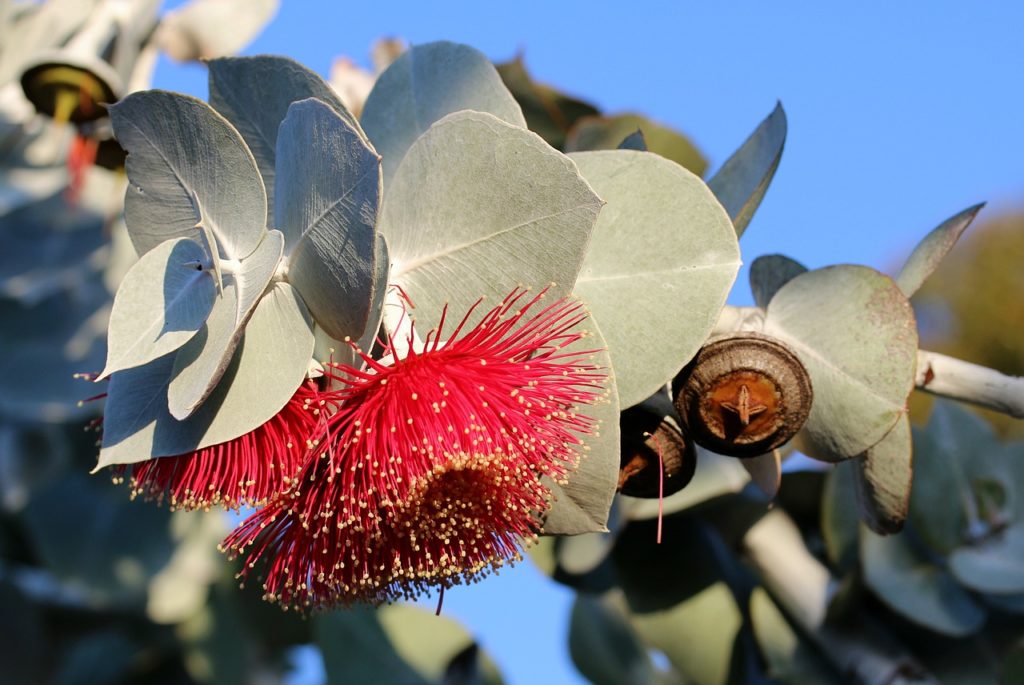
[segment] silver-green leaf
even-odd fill
[[[804,265],[795,260],[780,254],[758,256],[750,265],[749,274],[749,282],[756,305],[762,309],[767,307],[771,299],[780,288],[794,278],[808,270]]]
[[[180,348],[200,330],[211,310],[216,296],[214,283],[209,267],[211,259],[202,246],[187,237],[166,241],[144,255],[127,273],[115,297],[109,324],[107,361],[100,378],[123,369],[139,366]]]
[[[209,103],[236,127],[252,152],[267,189],[269,214],[274,217],[275,154],[280,125],[293,102],[314,97],[326,103],[363,137],[362,129],[331,87],[318,75],[292,59],[279,56],[257,56],[215,59],[209,62]]]
[[[118,142],[129,152],[126,167],[129,182],[125,202],[126,219],[133,244],[141,255],[168,238],[195,237],[200,216],[196,201],[213,225],[208,227],[214,234],[224,258],[240,259],[248,255],[260,242],[266,229],[266,193],[253,157],[240,135],[227,121],[204,102],[181,94],[152,90],[131,94],[110,108],[111,120]]]
[[[859,508],[864,522],[876,533],[885,535],[900,532],[909,512],[913,471],[910,419],[905,413],[884,438],[856,459],[855,486]]]
[[[907,297],[911,297],[931,274],[984,206],[984,202],[968,208],[948,219],[928,234],[914,249],[896,278],[896,282]]]
[[[330,336],[339,339],[360,338],[371,316],[371,307],[377,274],[375,267],[375,228],[380,202],[380,158],[355,129],[323,102],[312,98],[292,104],[278,134],[277,143],[275,224],[284,232],[289,253],[289,282],[299,291],[317,322]]]
[[[801,433],[801,449],[812,457],[832,462],[858,455],[882,440],[903,414],[914,383],[918,341],[915,321],[908,300],[890,278],[865,266],[841,265],[810,271],[793,278],[776,293],[767,307],[764,330],[790,346],[809,371],[814,389],[814,400],[810,415]]]
[[[411,312],[422,332],[437,324],[445,304],[460,318],[482,295],[500,301],[518,286],[550,287],[555,296],[567,295],[572,289],[602,203],[568,158],[548,146],[536,135],[483,112],[459,112],[435,124],[410,149],[386,193],[379,228],[387,240],[392,263],[391,281],[403,287],[416,307]]]
[[[288,283],[278,282],[260,301],[249,321],[234,358],[213,394],[193,415],[183,421],[173,418],[167,409],[166,398],[174,362],[173,355],[167,355],[144,366],[115,373],[111,376],[104,413],[103,441],[97,469],[110,465],[134,463],[162,456],[186,454],[199,448],[229,441],[257,428],[281,410],[306,376],[313,348],[312,320],[301,299]]]
[[[570,155],[594,190],[607,203],[600,213],[574,290],[588,302],[608,344],[616,374],[622,409],[645,400],[680,371],[711,333],[740,265],[739,247],[728,217],[702,180],[680,166],[655,154],[628,150],[578,152]]]
[[[782,106],[779,102],[772,112],[708,182],[709,186],[726,209],[734,225],[737,237],[742,236],[754,213],[760,204],[780,162],[787,134],[787,119]]]
[[[383,159],[384,182],[387,187],[406,153],[420,135],[445,116],[461,110],[472,110],[489,113],[517,127],[526,128],[526,123],[519,105],[504,85],[497,71],[487,57],[472,47],[444,41],[414,46],[396,59],[378,79],[365,104],[361,119],[364,129]]]
[[[280,231],[268,231],[265,238],[251,255],[241,263],[235,273],[229,275],[203,329],[177,352],[175,357],[174,370],[168,390],[168,406],[172,415],[179,420],[187,418],[210,396],[230,362],[236,346],[244,331],[245,326],[274,274],[282,256],[284,239]]]

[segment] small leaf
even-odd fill
[[[707,183],[726,209],[734,224],[737,236],[742,236],[754,213],[760,204],[780,162],[787,133],[787,118],[780,102],[772,112]]]
[[[655,671],[644,645],[620,611],[608,606],[606,601],[583,594],[578,594],[572,608],[569,629],[569,651],[574,663],[581,673],[594,685],[646,685],[655,682]]]
[[[644,400],[675,376],[696,353],[711,332],[740,266],[739,248],[727,216],[701,180],[681,167],[654,154],[622,150],[571,154],[585,179],[607,203],[599,216],[574,290],[587,301],[605,336],[617,374],[621,406],[625,409]]]
[[[242,262],[236,273],[230,275],[202,330],[177,352],[168,393],[168,406],[172,416],[180,420],[187,418],[209,397],[227,368],[248,321],[275,272],[282,255],[284,238],[278,230],[269,231],[256,250]]]
[[[973,206],[948,219],[928,234],[915,248],[905,263],[896,279],[898,285],[907,297],[911,297],[936,268],[983,207],[984,203]]]
[[[216,59],[209,62],[209,104],[234,125],[251,150],[267,189],[268,216],[275,216],[274,188],[276,184],[275,157],[279,127],[292,103],[314,97],[326,103],[361,136],[365,137],[355,118],[350,114],[331,87],[317,74],[292,59],[279,56],[257,56]]]
[[[883,535],[897,533],[902,529],[909,511],[913,470],[913,455],[909,417],[905,414],[881,441],[870,448],[856,460],[857,467],[855,479],[857,498],[863,520],[874,532]]]
[[[203,325],[214,303],[215,287],[209,268],[210,257],[199,244],[186,237],[166,241],[146,254],[128,271],[114,300],[109,323],[107,362],[100,379],[120,370],[142,365],[179,348],[190,340]]]
[[[917,333],[913,313],[906,298],[891,279],[865,266],[840,265],[807,272],[793,278],[777,292],[768,305],[763,332],[778,338],[791,347],[808,370],[815,393],[811,413],[800,434],[801,449],[810,456],[831,462],[856,456],[879,442],[904,414],[907,398],[913,388],[917,354]]]
[[[574,125],[568,136],[565,148],[567,152],[606,150],[616,149],[625,138],[640,129],[648,150],[674,162],[698,176],[702,176],[707,168],[707,161],[688,138],[675,130],[652,121],[643,116],[634,114],[624,114],[609,117],[601,116],[590,116],[582,118]]]
[[[795,277],[807,271],[806,267],[800,263],[783,255],[775,254],[757,257],[750,265],[749,274],[750,285],[756,305],[764,309],[778,290]]]
[[[899,535],[884,537],[865,531],[861,537],[861,553],[865,583],[889,607],[910,621],[944,635],[952,637],[964,637],[975,633],[984,623],[986,612],[949,574],[923,559],[914,551],[907,536]]]
[[[1009,594],[1024,593],[1024,524],[1014,524],[988,539],[973,545],[963,546],[953,551],[949,558],[949,568],[953,575],[965,586],[976,591],[997,594]]]
[[[415,46],[400,56],[379,77],[364,106],[361,122],[369,138],[383,158],[384,185],[388,187],[402,160],[415,141],[435,123],[449,114],[463,110],[486,112],[516,127],[525,128],[526,122],[518,104],[506,88],[491,62],[480,51],[465,45],[442,41]]]
[[[617,147],[617,149],[624,149],[640,151],[648,151],[648,147],[642,130],[638,128],[638,129],[624,138]]]
[[[501,301],[517,286],[543,287],[554,283],[549,292],[554,296],[568,295],[579,271],[601,202],[568,158],[550,148],[536,135],[481,112],[459,112],[435,124],[410,149],[385,196],[379,230],[385,236],[393,265],[391,281],[403,287],[416,307],[411,312],[421,333],[435,327],[446,304],[461,317],[482,295]]]
[[[232,361],[213,394],[194,414],[184,421],[173,419],[165,402],[175,358],[169,354],[144,366],[119,372],[111,376],[104,412],[103,443],[97,469],[114,464],[130,464],[162,456],[186,454],[199,448],[229,441],[260,426],[281,410],[306,376],[314,344],[311,319],[301,300],[288,283],[278,282],[259,302],[249,321]]]
[[[583,437],[588,450],[582,452],[579,466],[569,477],[568,483],[563,486],[549,482],[553,495],[553,501],[543,524],[543,533],[549,535],[569,535],[606,531],[608,517],[618,480],[620,456],[619,404],[616,389],[616,378],[601,332],[593,318],[588,317],[579,327],[591,334],[564,349],[569,352],[573,349],[595,349],[594,364],[607,370],[606,399],[595,404],[580,406],[579,412],[599,422],[597,435]]]
[[[278,10],[279,0],[191,0],[182,6],[166,14],[159,22],[154,39],[157,45],[176,61],[191,61],[206,60],[238,52],[257,36]]]
[[[133,93],[110,107],[111,122],[118,142],[129,152],[126,167],[129,183],[125,200],[126,219],[133,244],[140,256],[168,238],[196,237],[199,212],[194,202],[195,197],[214,226],[207,227],[215,234],[223,258],[242,259],[258,246],[266,230],[266,194],[252,155],[235,129],[206,103],[191,97],[164,91],[152,90]]]
[[[317,322],[332,338],[360,338],[371,315],[370,308],[377,275],[374,264],[375,227],[380,203],[380,159],[360,134],[324,103],[314,98],[291,104],[279,131],[277,142],[275,225],[284,232],[289,259],[288,281],[299,291]]]

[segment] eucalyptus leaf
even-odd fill
[[[915,248],[905,263],[896,279],[898,285],[907,297],[911,297],[931,274],[984,206],[984,202],[968,208],[948,219],[928,234]]]
[[[984,608],[946,572],[921,557],[912,547],[909,538],[903,535],[882,537],[864,530],[860,547],[865,584],[889,607],[907,619],[938,633],[952,637],[967,637],[981,628],[986,616]]]
[[[787,119],[781,103],[777,103],[770,115],[764,120],[736,152],[731,156],[707,183],[726,209],[734,225],[737,236],[742,236],[754,213],[760,204],[780,162],[787,133]]]
[[[911,441],[911,429],[909,417],[904,415],[884,438],[854,461],[857,466],[855,479],[857,499],[863,521],[876,533],[884,535],[900,532],[909,512],[913,471],[913,451]]]
[[[649,685],[655,681],[656,673],[645,646],[621,612],[600,599],[583,594],[577,594],[570,617],[568,644],[570,656],[579,671],[594,685]]]
[[[374,683],[378,685],[430,685],[431,681],[421,675],[402,659],[390,641],[373,608],[359,607],[345,611],[322,614],[314,619],[314,631],[316,643],[323,655],[327,681],[333,683]]]
[[[997,594],[1013,594],[1024,593],[1024,524],[1019,523],[1010,526],[992,537],[972,545],[965,545],[953,551],[949,558],[949,567],[952,574],[966,587],[982,592]]]
[[[574,153],[570,155],[584,177],[607,203],[599,216],[574,290],[587,301],[606,338],[617,375],[621,406],[627,408],[641,402],[673,378],[694,355],[712,331],[740,264],[738,244],[728,218],[703,181],[679,166],[654,154],[625,150]]]
[[[132,93],[109,108],[111,121],[118,143],[129,152],[126,167],[129,183],[125,200],[126,221],[133,244],[140,256],[168,238],[195,237],[201,213],[213,224],[206,227],[215,234],[222,258],[243,259],[256,248],[266,231],[266,192],[252,155],[239,134],[226,120],[205,103],[189,96],[157,90]]]
[[[771,500],[775,498],[778,493],[781,482],[781,454],[777,449],[770,452],[750,458],[740,459],[741,464],[750,476],[753,483],[763,494]]]
[[[764,309],[778,290],[792,279],[808,270],[805,266],[795,260],[780,254],[759,256],[750,264],[749,275],[750,286],[756,305]]]
[[[240,266],[225,284],[202,330],[177,352],[175,358],[174,369],[168,390],[168,406],[172,416],[180,420],[187,418],[209,397],[225,372],[248,321],[276,270],[282,255],[284,240],[281,232],[274,230],[268,232],[258,247]]]
[[[335,339],[360,338],[372,314],[370,310],[378,271],[375,267],[375,228],[380,202],[380,158],[356,130],[324,103],[314,98],[291,104],[278,133],[277,147],[275,223],[285,234],[289,260],[288,281],[298,290],[319,325]]]
[[[602,203],[568,158],[549,147],[536,135],[483,112],[459,112],[433,125],[410,149],[386,193],[379,229],[386,238],[392,264],[391,282],[401,285],[416,306],[411,313],[422,333],[436,326],[446,303],[457,321],[483,295],[500,302],[516,287],[549,287],[551,296],[566,296],[572,289]]]
[[[100,378],[120,370],[141,365],[179,348],[190,340],[204,324],[213,306],[216,295],[214,282],[209,269],[210,257],[199,244],[187,237],[165,241],[147,253],[128,271],[114,299],[109,324],[107,362]]]
[[[275,216],[276,152],[279,127],[292,103],[314,97],[326,103],[361,136],[365,138],[358,123],[345,107],[333,89],[317,74],[290,58],[279,56],[257,56],[214,59],[209,62],[209,104],[235,126],[253,154],[266,187],[269,216]]]
[[[586,448],[575,471],[571,473],[567,484],[548,483],[553,493],[553,501],[544,521],[543,532],[548,535],[569,535],[607,531],[607,522],[618,481],[620,453],[619,405],[616,388],[616,378],[601,332],[593,318],[589,317],[579,326],[590,335],[563,349],[594,349],[594,364],[607,370],[606,396],[597,403],[579,407],[579,412],[599,422],[596,435],[584,436]]]
[[[441,682],[451,662],[461,653],[475,644],[468,632],[456,621],[415,606],[406,604],[393,604],[377,610],[376,617],[388,640],[397,654],[419,674],[431,682]]]
[[[526,129],[526,123],[519,105],[506,88],[491,62],[480,51],[465,45],[442,41],[414,46],[399,57],[380,75],[364,106],[361,121],[367,135],[383,158],[384,183],[387,188],[403,159],[416,140],[435,123],[449,114],[463,110],[486,112],[511,125]]]
[[[914,386],[918,339],[914,317],[908,301],[891,279],[865,266],[839,265],[802,273],[783,285],[768,304],[763,331],[787,344],[806,366],[815,392],[811,413],[799,436],[802,451],[820,460],[835,461],[856,456],[881,441],[905,412],[907,399]]]
[[[797,633],[764,588],[756,586],[750,596],[749,604],[750,622],[760,649],[767,663],[767,675],[772,681],[792,685],[819,685],[823,683],[839,683],[844,682],[837,677],[810,644]]]
[[[940,400],[935,402],[926,429],[914,429],[914,480],[911,498],[910,516],[914,528],[932,549],[946,555],[959,547],[973,534],[981,534],[984,524],[980,521],[976,494],[972,486],[976,476],[993,477],[992,464],[983,467],[983,461],[998,462],[1003,457],[993,431],[983,419],[954,403]],[[1009,490],[1012,484],[1007,480],[1005,484]]]
[[[855,568],[858,560],[859,528],[859,506],[856,493],[857,465],[853,459],[836,464],[827,477],[822,497],[820,526],[828,560],[834,567],[844,574]]]
[[[188,420],[178,421],[168,411],[166,399],[175,357],[168,355],[146,365],[111,375],[104,414],[103,440],[97,469],[116,464],[130,464],[156,457],[185,454],[200,448],[229,441],[257,428],[281,410],[306,376],[314,344],[311,319],[301,299],[287,283],[278,282],[259,302],[236,349],[235,356],[211,397]]]
[[[565,147],[566,152],[608,150],[617,149],[625,138],[640,130],[648,150],[676,163],[698,176],[702,176],[707,169],[707,162],[705,158],[689,139],[677,131],[640,115],[627,113],[613,116],[589,116],[579,119],[569,132]]]
[[[624,138],[617,147],[617,149],[623,149],[639,151],[648,151],[648,147],[642,130],[638,128],[638,129]]]

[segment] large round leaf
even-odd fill
[[[594,404],[579,406],[578,412],[599,422],[596,434],[584,437],[586,446],[577,469],[569,475],[569,482],[564,485],[549,483],[554,496],[543,525],[543,533],[550,535],[569,535],[606,531],[608,518],[618,481],[620,454],[619,404],[616,389],[616,378],[600,331],[593,318],[588,317],[579,327],[590,334],[565,349],[600,350],[594,354],[594,364],[607,370],[606,395]]]
[[[519,105],[506,88],[496,70],[486,56],[470,46],[442,41],[413,47],[396,59],[378,79],[365,104],[361,119],[364,129],[383,159],[384,182],[388,187],[401,161],[418,137],[446,115],[462,110],[472,110],[489,113],[517,127],[526,128],[526,123]]]
[[[204,324],[214,304],[215,284],[209,267],[210,257],[201,245],[188,238],[178,238],[164,242],[142,256],[127,273],[114,299],[109,324],[107,361],[101,377],[120,370],[141,365],[179,348],[190,340]]]
[[[275,209],[274,189],[276,184],[275,157],[279,127],[293,102],[314,97],[326,103],[363,137],[362,130],[331,87],[316,73],[286,56],[258,56],[215,59],[209,62],[209,104],[235,126],[253,154],[265,184],[268,196],[268,214],[273,217]]]
[[[834,461],[856,456],[881,441],[904,413],[908,396],[913,388],[918,339],[913,313],[905,296],[890,278],[866,266],[840,265],[811,271],[794,277],[777,291],[767,308],[763,332],[781,339],[798,355],[811,377],[814,399],[810,415],[802,431],[802,450],[815,458]]]
[[[518,286],[551,287],[552,295],[568,295],[577,276],[601,202],[568,158],[546,145],[538,136],[483,112],[459,112],[435,124],[410,149],[386,194],[379,228],[387,240],[393,266],[391,280],[405,288],[416,308],[411,312],[422,332],[437,324],[446,303],[457,320],[483,295],[500,301]]]
[[[211,223],[203,229],[212,231],[224,258],[240,259],[248,255],[259,243],[266,229],[266,193],[253,157],[238,133],[227,121],[204,102],[181,94],[153,90],[131,94],[110,108],[111,120],[118,142],[129,152],[126,167],[129,183],[125,201],[126,222],[136,251],[141,255],[168,238],[196,236],[201,213]]]
[[[177,352],[175,358],[174,369],[168,391],[168,406],[172,415],[179,420],[187,418],[209,397],[220,380],[232,358],[237,343],[244,331],[245,326],[274,274],[281,259],[284,241],[281,232],[274,230],[268,232],[258,247],[224,282],[221,293],[201,331]]]
[[[860,548],[865,582],[886,605],[909,620],[939,633],[952,637],[963,637],[978,631],[985,619],[986,611],[949,574],[921,557],[912,547],[908,537],[901,535],[882,537],[864,530]]]
[[[277,145],[275,225],[284,232],[289,259],[289,282],[299,291],[317,322],[331,336],[338,339],[360,338],[371,315],[370,309],[375,283],[375,228],[380,202],[380,158],[352,126],[320,100],[308,99],[292,104],[280,128]]]
[[[205,446],[226,442],[255,429],[276,414],[291,398],[306,374],[313,349],[312,321],[301,299],[287,283],[279,282],[259,301],[231,363],[211,397],[194,414],[184,421],[174,420],[167,408],[166,399],[175,357],[168,355],[146,365],[116,373],[111,377],[104,413],[103,442],[97,469],[114,464],[141,462],[154,457],[184,454]]]
[[[622,408],[628,408],[647,398],[679,372],[710,334],[740,265],[739,247],[728,216],[702,181],[678,165],[654,154],[625,150],[575,153],[571,156],[586,179],[606,204],[599,215],[575,290],[588,301],[608,343],[616,373]]]

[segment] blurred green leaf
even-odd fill
[[[843,574],[856,567],[858,558],[859,520],[859,507],[856,494],[856,471],[858,467],[852,459],[835,465],[827,477],[822,499],[821,530],[829,562]]]
[[[810,415],[800,434],[800,449],[810,456],[833,462],[860,454],[880,441],[906,411],[906,401],[914,385],[917,350],[917,333],[913,313],[906,298],[891,279],[865,266],[839,265],[807,272],[793,278],[774,295],[767,308],[764,331],[789,345],[807,368],[815,395]]]
[[[760,204],[780,162],[787,134],[787,118],[780,102],[742,145],[723,165],[719,171],[708,181],[708,185],[726,209],[734,225],[737,236],[742,236],[754,213]]]
[[[783,255],[775,254],[757,257],[750,265],[749,274],[750,285],[756,305],[764,309],[778,290],[795,277],[807,272],[807,268],[797,261]]]
[[[135,661],[139,658],[140,647],[129,637],[122,633],[109,630],[85,636],[74,642],[61,660],[53,681],[54,685],[112,685],[122,682]]]
[[[906,534],[882,537],[865,530],[862,535],[860,549],[865,583],[887,606],[912,622],[941,634],[953,637],[964,637],[977,632],[985,621],[986,613],[983,607],[946,572],[934,565],[915,550]]]
[[[97,468],[118,464],[129,464],[160,456],[185,454],[198,448],[231,440],[258,427],[279,411],[292,396],[306,374],[313,349],[312,321],[300,298],[287,283],[279,282],[260,300],[232,361],[212,396],[186,421],[178,421],[171,416],[164,402],[174,360],[168,355],[144,366],[119,372],[110,378],[104,414],[103,444]]]
[[[210,258],[199,244],[188,238],[178,238],[165,241],[142,256],[128,272],[114,300],[109,323],[107,362],[101,377],[116,371],[141,365],[179,348],[190,340],[203,325],[215,302],[215,283],[207,268]]]
[[[767,664],[767,675],[772,681],[790,685],[805,685],[838,684],[842,682],[812,647],[796,633],[764,588],[756,587],[750,595],[750,620],[758,644]]]
[[[588,303],[606,338],[617,377],[621,405],[624,409],[643,401],[675,376],[694,355],[713,329],[740,264],[739,249],[726,214],[699,178],[656,155],[626,150],[575,153],[571,157],[595,191],[606,203],[599,216],[574,290]]]
[[[328,683],[373,683],[377,685],[429,685],[431,681],[420,675],[399,655],[377,617],[374,609],[365,607],[355,607],[349,610],[320,615],[314,618],[314,631],[316,642],[323,654]]]
[[[606,397],[591,405],[580,406],[579,411],[598,422],[597,434],[585,437],[587,449],[581,453],[580,463],[565,485],[548,482],[554,498],[543,523],[543,533],[550,535],[570,535],[604,531],[617,485],[620,460],[620,431],[618,418],[620,409],[616,387],[616,376],[600,329],[589,315],[579,326],[590,334],[564,349],[568,353],[574,349],[595,350],[593,364],[607,370]]]
[[[457,622],[416,606],[407,604],[395,604],[377,610],[377,619],[398,656],[429,682],[444,682],[452,662],[475,644],[468,632]],[[475,671],[478,664],[463,664],[463,673]],[[481,657],[478,652],[472,655],[475,659]]]
[[[0,641],[0,659],[5,683],[12,685],[35,685],[43,681],[43,670],[46,663],[46,656],[52,649],[47,633],[44,614],[39,606],[34,603],[12,584],[6,580],[0,580],[0,625],[4,626],[3,637]]]
[[[953,551],[949,558],[949,570],[965,586],[977,591],[998,594],[1011,594],[1024,593],[1024,524],[1019,523],[1011,526],[991,537],[968,546],[963,546]]]
[[[281,126],[277,142],[277,160],[275,225],[285,233],[289,254],[288,280],[300,294],[317,322],[332,337],[358,339],[363,333],[369,318],[379,316],[370,310],[375,282],[375,228],[380,202],[380,159],[358,132],[324,103],[311,99],[292,104]]]
[[[928,234],[915,248],[905,263],[896,279],[898,285],[907,297],[911,297],[936,268],[983,207],[984,203],[973,206],[948,219]]]
[[[648,150],[676,163],[698,176],[702,176],[707,168],[707,161],[688,138],[673,129],[654,122],[641,115],[628,113],[614,116],[588,116],[580,118],[572,128],[568,135],[565,146],[567,152],[606,150],[616,149],[625,138],[639,129],[642,133]]]
[[[126,220],[135,249],[141,256],[168,238],[196,237],[201,216],[207,217],[210,225],[202,226],[213,233],[224,258],[243,259],[256,248],[265,233],[267,217],[266,193],[253,156],[236,130],[206,103],[192,97],[164,91],[151,90],[133,93],[110,107],[111,120],[117,140],[129,153],[126,167],[129,183],[125,201]]]
[[[909,512],[913,469],[910,419],[905,413],[888,434],[878,443],[870,448],[856,460],[856,491],[862,519],[875,532],[881,534],[897,533],[902,529]]]
[[[570,655],[578,670],[594,685],[649,685],[655,682],[656,673],[644,646],[620,612],[606,605],[602,600],[579,593],[574,602],[570,619],[568,643]]]
[[[154,38],[157,45],[177,61],[205,60],[238,52],[260,33],[277,11],[279,0],[190,0],[165,15],[159,23]]]
[[[173,550],[169,532],[170,511],[129,501],[123,489],[115,486],[105,477],[90,477],[81,473],[73,472],[37,492],[20,516],[28,530],[32,543],[44,567],[64,583],[73,592],[81,593],[88,605],[139,607],[143,605],[150,579],[167,564]]]
[[[379,229],[386,238],[392,262],[392,282],[401,284],[417,307],[411,313],[420,331],[428,331],[439,322],[445,303],[457,321],[482,295],[492,299],[491,307],[502,301],[513,289],[524,286],[543,287],[553,283],[548,295],[558,297],[569,294],[580,268],[602,202],[578,173],[575,164],[531,133],[484,113],[461,111],[434,125],[410,148],[386,193]],[[474,316],[481,317],[488,307],[480,307]]]
[[[485,112],[516,127],[525,129],[527,125],[519,105],[505,86],[491,62],[478,50],[462,44],[442,41],[415,46],[403,53],[379,77],[364,106],[361,122],[372,143],[383,158],[382,167],[385,187],[389,187],[401,161],[417,139],[435,123],[449,114],[463,110]]]
[[[227,119],[237,129],[253,154],[267,192],[268,216],[275,217],[276,207],[274,191],[276,182],[275,153],[279,128],[291,103],[313,97],[326,103],[356,131],[365,138],[358,123],[345,107],[332,88],[316,73],[286,56],[260,56],[213,59],[209,63],[209,104]]]
[[[517,56],[513,61],[495,65],[503,81],[521,107],[529,130],[536,132],[550,145],[558,149],[564,148],[567,133],[575,122],[583,116],[598,114],[598,110],[590,104],[562,93],[548,86],[535,82],[526,70],[521,56]]]

